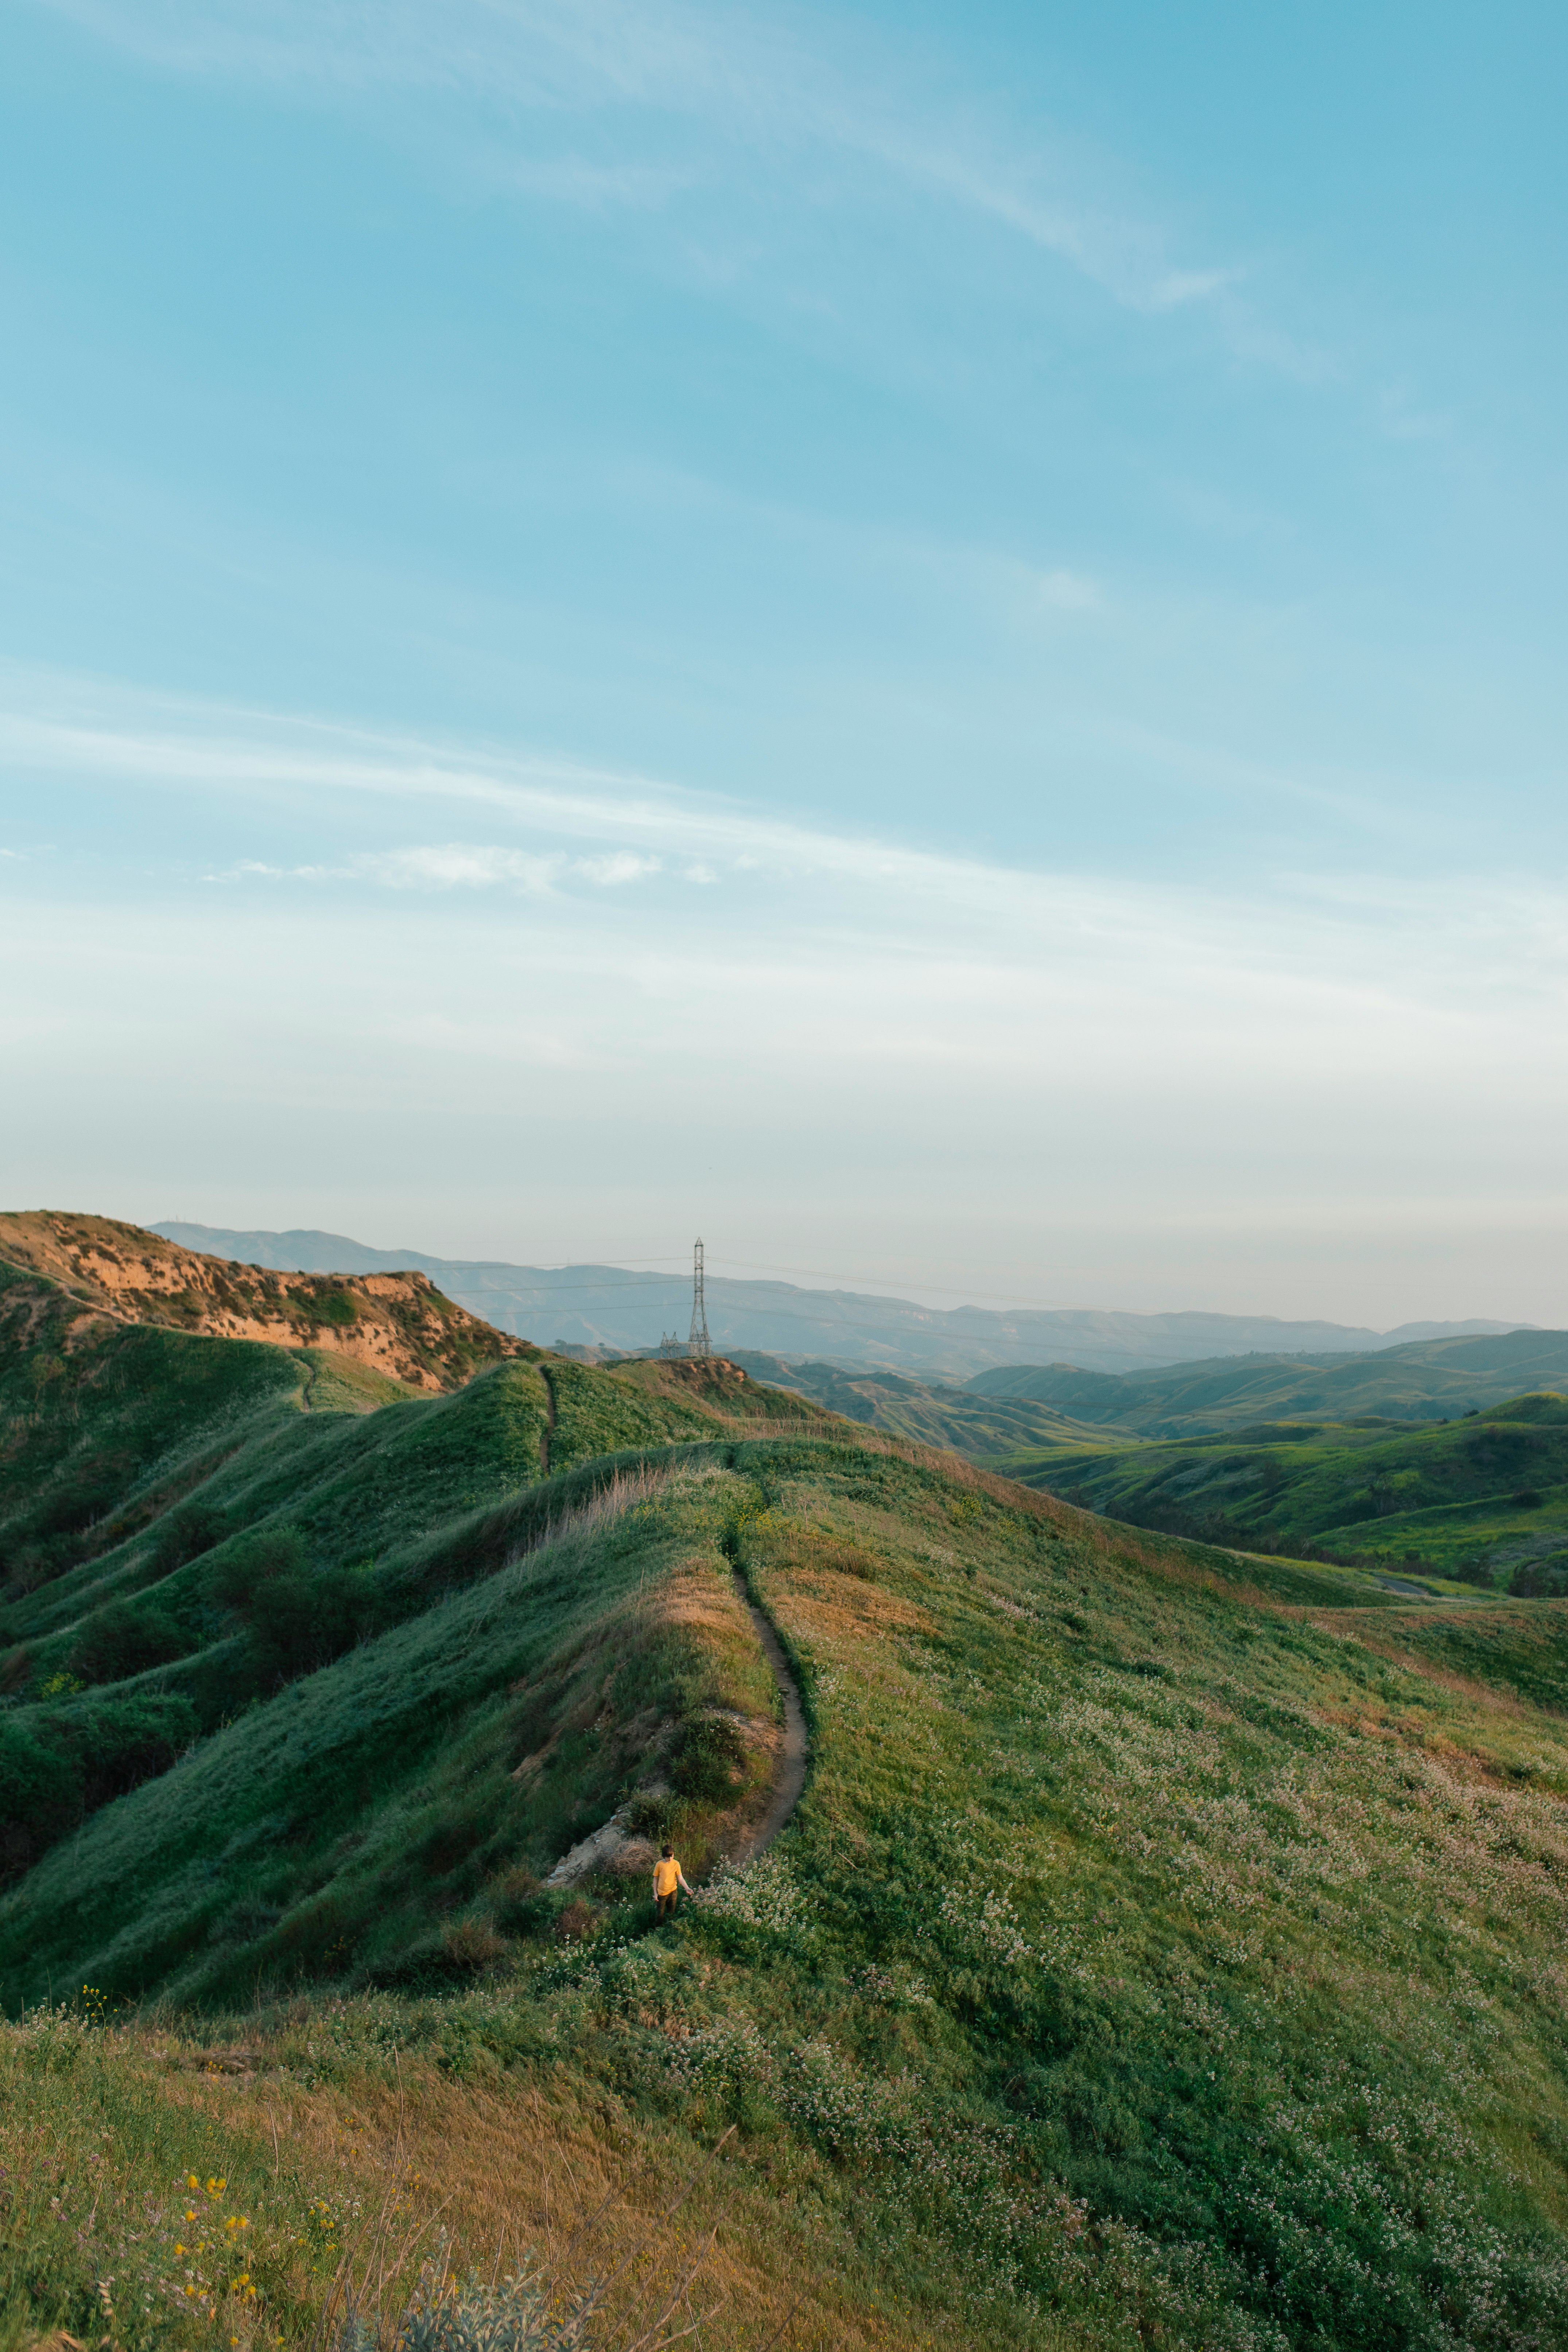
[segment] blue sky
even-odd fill
[[[667,7],[607,0],[18,0],[0,26],[0,470],[1,1043],[8,1099],[35,1110],[8,1150],[10,1198],[244,1224],[329,1224],[377,1243],[531,1258],[673,1256],[702,1228],[716,1267],[784,1264],[890,1287],[1135,1307],[1568,1320],[1563,1226],[1564,317],[1563,19],[1543,6]]]

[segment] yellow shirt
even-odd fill
[[[681,1874],[679,1862],[673,1858],[660,1858],[657,1864],[654,1875],[655,1895],[661,1898],[676,1892]]]

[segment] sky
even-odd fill
[[[1568,546],[1563,13],[1542,5],[1152,5],[1149,0],[842,0],[832,7],[574,0],[12,0],[0,37],[0,1069],[6,1205],[348,1233],[376,1245],[525,1261],[679,1262],[700,1232],[710,1265],[932,1298],[1397,1321],[1477,1315],[1567,1326],[1564,547]]]

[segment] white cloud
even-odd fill
[[[465,893],[523,892],[579,922],[593,898],[568,887],[575,880],[621,898],[631,884],[656,920],[671,881],[708,884],[702,954],[738,952],[748,964],[809,934],[813,969],[838,972],[849,940],[908,989],[910,970],[942,971],[942,994],[960,1012],[992,991],[1046,986],[1049,1003],[1091,1027],[1131,1017],[1122,992],[1129,974],[1165,1007],[1195,991],[1220,1026],[1241,1032],[1258,1007],[1299,1028],[1367,1020],[1373,1055],[1391,1008],[1403,1006],[1413,1020],[1488,1019],[1501,1003],[1561,1002],[1568,981],[1568,933],[1562,893],[1543,885],[1394,882],[1352,875],[1282,875],[1241,895],[1041,868],[938,851],[887,835],[834,831],[713,794],[689,793],[651,778],[541,757],[482,756],[462,747],[55,683],[27,691],[14,677],[8,709],[0,702],[0,753],[17,772],[205,804],[231,829],[287,805],[294,828],[318,822],[338,834],[461,808],[514,836],[340,851],[288,863],[245,858],[228,871],[270,881]],[[1361,1047],[1348,1032],[1339,1050],[1356,1059]]]
[[[124,839],[192,842],[267,827],[267,850],[225,870],[251,889],[195,891],[175,858],[108,881],[93,852],[12,877],[0,940],[1,1083],[40,1107],[12,1181],[31,1197],[75,1197],[109,1126],[121,1168],[142,1150],[158,1183],[221,1198],[236,1167],[292,1205],[250,1222],[319,1223],[318,1192],[294,1193],[307,1137],[312,1183],[348,1198],[393,1151],[405,1197],[460,1219],[486,1168],[506,1167],[510,1194],[578,1225],[596,1198],[600,1255],[651,1215],[648,1170],[682,1163],[658,1197],[677,1233],[709,1228],[715,1186],[757,1255],[766,1232],[920,1259],[929,1280],[1057,1265],[1071,1235],[1102,1236],[1079,1294],[1149,1307],[1173,1303],[1163,1269],[1186,1264],[1183,1298],[1283,1309],[1326,1304],[1295,1272],[1337,1234],[1554,1231],[1542,1175],[1562,1160],[1568,931],[1562,891],[1541,886],[1281,875],[1268,888],[1195,890],[944,855],[881,835],[845,834],[631,775],[106,693],[55,687],[0,719],[0,758],[65,814],[80,786],[96,842],[116,801]],[[1506,1312],[1497,1293],[1456,1285],[1436,1245],[1405,1276],[1397,1238],[1382,1249],[1378,1320],[1437,1308]],[[1365,1313],[1352,1244],[1336,1241],[1342,1314]],[[1549,1322],[1557,1302],[1519,1276],[1516,1311]],[[1531,1269],[1523,1240],[1486,1262]],[[415,829],[422,846],[364,846]],[[430,1212],[389,1238],[423,1239]],[[507,1254],[538,1255],[521,1231]]]
[[[499,847],[449,843],[361,855],[353,862],[353,873],[397,888],[485,888],[508,884],[540,896],[553,888],[565,866],[564,857]]]
[[[658,857],[624,851],[602,856],[574,860],[574,870],[602,887],[616,887],[659,873],[662,861]]]

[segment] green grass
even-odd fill
[[[168,2096],[157,2059],[105,2028],[103,2000],[89,1987],[86,1999],[37,2011],[19,2028],[0,2033],[0,2157],[6,2189],[5,2230],[0,2239],[0,2346],[9,2352],[58,2328],[115,2346],[195,2347],[237,2342],[247,2351],[308,2332],[336,2266],[344,2227],[354,2228],[363,2199],[324,2167],[280,2166],[259,2115],[251,2126],[219,2124],[191,2100]]]
[[[741,1350],[733,1358],[757,1380],[804,1395],[847,1419],[969,1455],[994,1455],[1021,1448],[1092,1443],[1098,1433],[1088,1422],[1075,1420],[1048,1404],[1027,1397],[996,1396],[939,1381],[921,1381],[886,1370],[852,1370],[822,1361],[786,1361],[764,1353]]]
[[[1085,1372],[1071,1365],[1005,1367],[978,1374],[965,1384],[964,1395],[995,1403],[1034,1401],[1121,1434],[1162,1438],[1238,1429],[1249,1423],[1305,1418],[1342,1422],[1370,1414],[1433,1421],[1497,1405],[1525,1391],[1568,1389],[1568,1332],[1530,1330],[1405,1343],[1391,1349],[1307,1360],[1298,1357],[1231,1357],[1123,1375]]]
[[[10,1602],[26,1637],[0,1734],[100,1772],[137,1707],[188,1706],[198,1720],[177,1759],[87,1811],[0,1896],[0,1984],[12,2012],[87,1982],[143,2020],[255,2047],[278,2100],[390,2116],[417,2077],[450,2144],[556,2100],[637,2162],[724,2144],[764,2272],[800,2234],[832,2255],[850,2314],[805,2340],[1242,2352],[1504,2352],[1568,2342],[1568,1604],[1469,1594],[1409,1605],[1361,1570],[1140,1532],[695,1366],[503,1365],[451,1397],[311,1413],[288,1356],[289,1388],[185,1388],[186,1431],[134,1459],[135,1494],[212,1507],[234,1532],[154,1576],[167,1508]],[[1140,1449],[1233,1482],[1278,1457],[1271,1508],[1386,1473],[1458,1481],[1563,1442],[1558,1408],[1539,1402],[1423,1434],[1338,1430],[1272,1445]],[[740,1874],[716,1865],[742,1793],[680,1795],[679,1760],[698,1733],[734,1722],[756,1788],[777,1703],[735,1570],[795,1660],[813,1738],[807,1793],[775,1846]],[[260,1685],[241,1568],[261,1541],[363,1607],[354,1645],[317,1669]],[[84,2042],[79,2095],[47,2090],[71,2215],[96,2132],[141,2148],[154,2188],[178,2157],[185,2112],[163,2114],[142,2067],[111,2080]],[[553,1863],[640,1790],[648,1826],[672,1825],[701,1898],[656,1930],[642,1870],[550,1888]],[[46,1698],[37,1682],[111,1591],[178,1629],[186,1653],[130,1679]],[[84,2239],[2,2269],[6,2315],[84,2326]],[[710,2340],[758,2352],[789,2316],[775,2277],[760,2301],[735,2285]],[[0,2112],[20,2131],[46,2025],[0,2047]],[[298,2336],[321,2293],[281,2252],[271,2326]],[[26,2245],[55,2245],[56,2209],[30,2185]],[[137,2352],[158,2333],[115,2309],[113,2337]],[[455,2223],[482,2241],[473,2188],[455,2185]],[[90,1382],[77,1436],[96,1442]]]
[[[211,2003],[331,1985],[369,2000],[363,2063],[393,2045],[491,2083],[569,2076],[647,2124],[711,2137],[726,2125],[858,2240],[931,2323],[961,2294],[971,2342],[1132,2343],[1134,2323],[1174,2344],[1397,2347],[1552,2340],[1567,2325],[1568,2101],[1561,1980],[1568,1728],[1550,1706],[1568,1665],[1568,1621],[1556,1605],[1500,1604],[1453,1617],[1344,1610],[1342,1577],[1281,1563],[1277,1595],[1194,1547],[1169,1549],[915,1462],[803,1439],[676,1451],[666,1484],[601,1527],[458,1593],[242,1719],[33,1871],[0,1915],[13,1999],[42,1969]],[[531,1881],[626,1785],[638,1709],[763,1701],[742,1622],[681,1635],[673,1589],[730,1605],[726,1532],[738,1529],[747,1573],[802,1663],[816,1731],[809,1796],[778,1848],[658,1937],[639,1886],[594,1885],[584,1935],[563,1947]],[[489,1965],[489,1990],[388,2007],[353,1991],[401,1948],[431,1968]],[[518,1753],[577,1727],[552,1753],[557,1786],[509,1796]]]
[[[368,1980],[451,1971],[440,1930],[450,1916],[482,1896],[509,1916],[571,1843],[606,1817],[679,1723],[717,1706],[773,1717],[773,1686],[734,1597],[717,1585],[700,1641],[665,1605],[673,1572],[700,1513],[709,1481],[688,1469],[630,1498],[590,1537],[570,1530],[243,1713],[38,1864],[0,1909],[0,1990],[11,2006],[42,1998],[50,1983],[89,1979],[115,1998],[160,1989],[199,2003],[321,1978]]]
[[[1362,1427],[1333,1424],[1261,1425],[1225,1436],[1139,1444],[1103,1441],[1092,1447],[997,1456],[993,1467],[1135,1524],[1264,1550],[1310,1545],[1394,1571],[1548,1594],[1568,1591],[1568,1401],[1550,1395],[1523,1397],[1430,1429],[1371,1421]]]
[[[759,1413],[821,1417],[717,1368],[648,1364],[604,1374],[558,1361],[497,1364],[452,1395],[412,1398],[375,1374],[317,1353],[95,1322],[83,1339],[78,1307],[49,1284],[13,1285],[12,1347],[0,1357],[11,1394],[47,1402],[16,1419],[5,1530],[15,1540],[0,1692],[0,1872],[27,1868],[102,1804],[167,1771],[191,1742],[272,1696],[279,1681],[419,1613],[455,1587],[492,1572],[555,1513],[574,1510],[593,1490],[606,1454],[755,1424]],[[55,1360],[76,1318],[68,1376],[37,1378]],[[174,1540],[194,1512],[205,1515],[201,1543]],[[257,1599],[248,1587],[283,1563],[290,1572]],[[52,1553],[37,1539],[40,1525],[65,1526]],[[525,1498],[549,1482],[549,1496],[531,1517]]]

